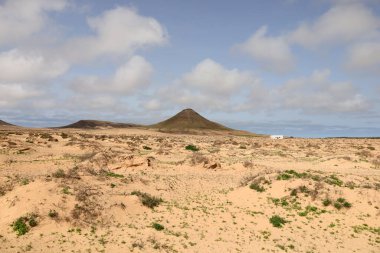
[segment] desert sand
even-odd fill
[[[32,129],[5,127],[0,131],[0,252],[221,252],[380,252],[380,139],[297,139],[272,140],[266,137],[222,135],[198,135],[172,134],[135,128],[94,130],[64,129]],[[192,144],[198,151],[185,148]]]

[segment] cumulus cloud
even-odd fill
[[[123,103],[121,97],[125,95],[133,95],[134,92],[146,87],[150,84],[153,71],[152,65],[141,56],[133,56],[136,50],[152,46],[162,45],[167,42],[168,36],[164,27],[154,18],[139,15],[135,9],[128,7],[118,7],[105,11],[101,14],[87,19],[90,35],[75,35],[64,38],[58,43],[54,41],[49,41],[43,46],[36,43],[28,43],[36,40],[40,41],[42,35],[46,35],[50,12],[64,10],[68,5],[69,0],[9,0],[0,5],[0,48],[15,47],[10,50],[0,52],[0,105],[4,108],[27,108],[31,111],[36,108],[52,105],[52,96],[56,101],[55,105],[65,101],[91,110],[98,108],[111,108],[116,102]],[[71,89],[74,93],[65,90],[68,86],[60,86],[60,94],[56,94],[52,88],[56,81],[71,68],[75,67],[84,62],[88,63],[100,59],[110,59],[117,60],[112,63],[123,61],[111,76],[79,76],[71,84]],[[84,96],[91,92],[91,98]],[[61,105],[68,108],[67,104]]]
[[[0,104],[1,108],[13,107],[18,105],[21,101],[27,98],[28,98],[40,95],[40,94],[41,93],[36,90],[32,89],[28,89],[28,87],[22,84],[14,83],[0,83]]]
[[[293,69],[295,65],[295,57],[292,53],[292,46],[297,45],[301,46],[307,49],[316,49],[343,45],[344,49],[358,43],[360,44],[350,49],[349,54],[350,61],[348,65],[354,68],[367,64],[372,66],[373,62],[377,62],[378,57],[371,55],[367,61],[364,58],[368,51],[377,49],[377,45],[367,42],[378,42],[380,35],[380,18],[374,14],[371,8],[358,1],[335,1],[333,7],[312,22],[303,22],[293,30],[276,37],[267,35],[267,27],[264,26],[259,29],[245,42],[236,46],[238,50],[250,56],[262,67],[267,70],[278,72],[287,72]]]
[[[24,53],[17,49],[14,49],[0,53],[0,104],[3,107],[12,107],[23,102],[25,99],[35,97],[41,97],[49,89],[42,86],[47,84],[51,80],[60,76],[66,72],[68,65],[62,61],[47,59],[42,55],[35,53]]]
[[[165,29],[156,19],[139,15],[136,10],[128,7],[116,7],[118,8],[106,11],[100,16],[88,18],[87,22],[89,26],[94,33],[94,35],[76,38],[72,39],[66,46],[65,53],[75,61],[82,61],[91,60],[101,56],[112,56],[131,55],[138,49],[150,46],[162,45],[167,42],[167,33]]]
[[[312,23],[303,23],[294,31],[289,36],[291,42],[301,45],[305,47],[312,48],[322,45],[336,44],[349,42],[365,38],[369,38],[377,33],[376,29],[380,28],[380,20],[372,13],[371,9],[361,4],[340,4],[333,7]]]
[[[238,111],[270,112],[289,111],[297,113],[326,115],[327,114],[354,114],[362,112],[369,112],[373,105],[371,101],[358,90],[351,82],[343,81],[343,82],[331,80],[331,71],[327,69],[323,70],[316,70],[309,76],[294,78],[278,85],[265,86],[257,76],[250,72],[236,69],[229,69],[210,59],[205,59],[198,64],[190,71],[169,85],[160,88],[151,96],[154,98],[143,102],[144,108],[148,110],[161,110],[176,107],[191,107],[197,109],[229,112]]]
[[[6,0],[0,7],[0,45],[8,44],[10,43],[19,42],[44,28],[46,26],[48,18],[46,13],[50,11],[62,11],[67,5],[67,0]]]
[[[330,70],[316,70],[308,77],[303,77],[290,80],[276,90],[276,97],[279,107],[292,110],[297,110],[306,113],[315,113],[319,114],[334,113],[355,113],[369,110],[371,106],[370,102],[358,91],[352,83],[348,82],[336,82],[329,80],[331,74]]]
[[[217,110],[233,110],[234,103],[231,99],[241,93],[244,88],[251,87],[257,85],[260,81],[254,74],[248,71],[241,71],[237,69],[229,69],[211,59],[205,59],[199,63],[189,72],[182,75],[182,77],[175,81],[170,85],[160,88],[154,96],[155,98],[148,101],[143,106],[147,109],[156,110],[171,106],[174,104],[186,107],[199,108],[205,108]]]
[[[150,84],[152,73],[153,75],[153,69],[152,65],[141,56],[133,56],[129,61],[119,67],[116,71],[113,76],[109,77],[103,78],[96,76],[88,76],[80,77],[73,81],[71,87],[74,91],[86,94],[89,93],[107,93],[117,95],[126,95],[130,94],[135,91],[146,87]]]
[[[240,71],[236,69],[226,69],[220,64],[210,59],[205,59],[195,66],[192,71],[184,75],[179,82],[182,85],[191,88],[204,91],[222,95],[227,95],[243,86],[252,83],[254,78],[251,72],[245,71]]]
[[[267,27],[263,26],[257,31],[245,42],[235,47],[240,51],[247,54],[257,61],[259,65],[260,65],[266,69],[276,72],[285,72],[289,71],[293,69],[295,65],[295,60],[288,43],[285,37],[282,36],[278,37],[271,37],[266,35],[267,31]]]
[[[358,70],[367,72],[370,71],[379,74],[380,66],[380,41],[375,42],[365,42],[356,44],[349,48],[348,53],[348,57],[346,65],[348,69]]]
[[[13,49],[5,52],[0,52],[0,82],[17,82],[15,83],[24,82],[29,82],[29,83],[45,81],[59,76],[63,74],[68,69],[68,65],[64,62],[60,60],[56,60],[46,59],[46,57],[36,53],[22,52],[17,49]]]

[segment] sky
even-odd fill
[[[0,119],[18,125],[34,127],[48,127],[65,125],[81,119],[90,119],[149,124],[163,120],[186,108],[192,108],[209,119],[239,129],[268,134],[281,134],[299,137],[364,136],[380,136],[380,0],[238,0],[234,1],[214,0],[37,0],[0,0]]]

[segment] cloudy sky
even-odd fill
[[[235,1],[207,0],[178,1],[172,0],[0,0],[0,119],[23,126],[58,126],[82,119],[95,119],[149,124],[162,120],[184,108],[193,108],[210,119],[233,127],[257,132],[311,137],[324,136],[380,136],[380,0],[239,0]]]

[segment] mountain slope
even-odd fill
[[[166,120],[150,126],[150,127],[155,128],[172,130],[175,129],[196,129],[200,130],[204,129],[211,130],[233,130],[218,123],[209,120],[205,118],[193,110],[191,109],[185,109],[180,112],[174,116]]]
[[[125,123],[118,123],[106,121],[90,120],[80,120],[76,122],[75,123],[60,127],[58,128],[70,128],[87,129],[106,128],[124,128],[137,127],[140,125]]]
[[[0,126],[14,126],[14,125],[1,120],[0,121]]]

